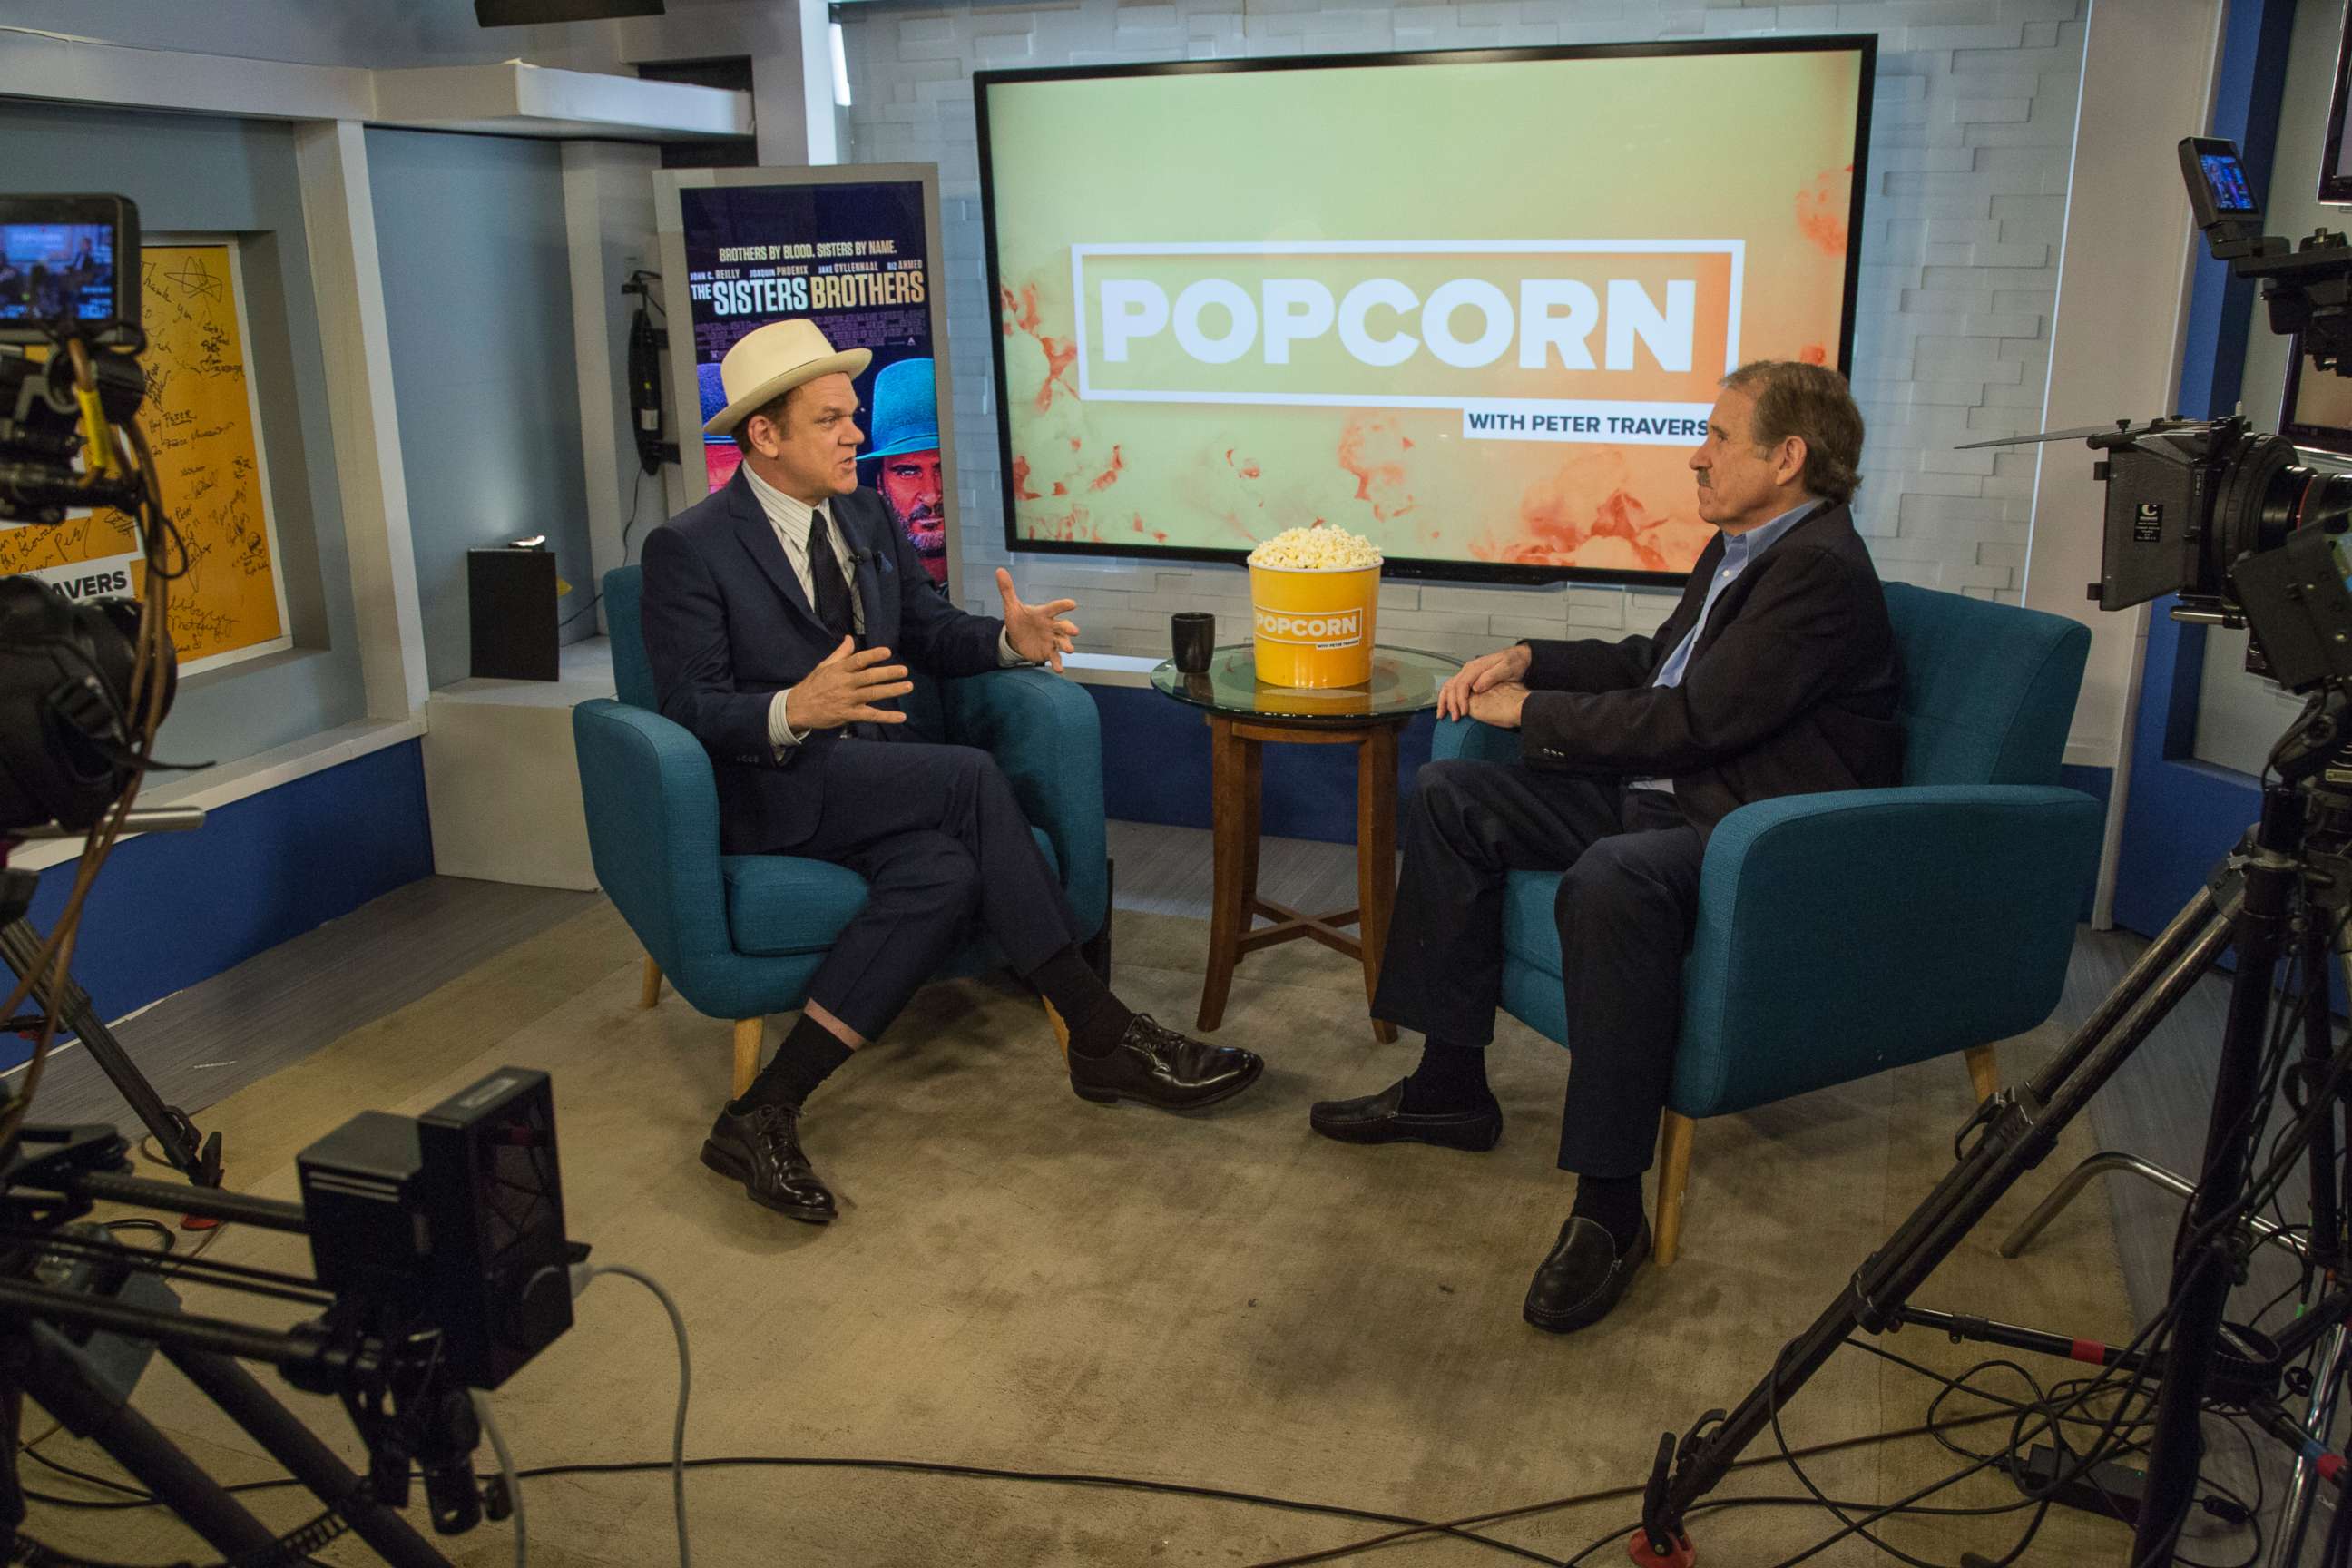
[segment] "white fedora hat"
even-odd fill
[[[742,420],[796,386],[835,373],[856,376],[870,363],[871,353],[862,348],[837,353],[816,324],[803,318],[767,323],[742,337],[726,353],[721,363],[721,377],[727,405],[703,426],[705,435],[724,436],[732,434]]]

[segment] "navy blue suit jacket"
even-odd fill
[[[777,753],[769,738],[768,715],[774,692],[799,684],[837,645],[821,625],[743,471],[728,484],[647,536],[642,552],[642,626],[661,712],[699,739],[712,757],[720,806],[721,849],[731,854],[786,849],[813,832],[822,804],[823,758],[845,731],[819,730]],[[879,496],[863,489],[829,502],[845,543],[856,556],[852,583],[862,605],[866,647],[888,647],[894,660],[939,679],[997,668],[1001,620],[959,610],[940,596]]]
[[[1522,713],[1522,756],[1530,766],[1602,775],[1671,777],[1685,817],[1706,830],[1741,804],[1787,795],[1898,784],[1905,747],[1896,650],[1879,579],[1845,505],[1820,506],[1756,559],[1721,595],[1696,642],[1681,684],[1659,689],[1650,681],[1699,616],[1725,546],[1719,532],[1698,557],[1678,605],[1654,635],[1614,640],[1530,640],[1529,696]]]

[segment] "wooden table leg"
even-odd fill
[[[1236,735],[1244,777],[1240,785],[1239,874],[1240,905],[1239,933],[1245,935],[1253,928],[1257,909],[1262,834],[1264,743],[1246,735]]]
[[[1211,930],[1206,972],[1196,1027],[1205,1032],[1220,1027],[1243,935],[1251,924],[1256,877],[1262,746],[1235,734],[1231,720],[1212,713],[1207,721],[1212,732],[1213,879]]]
[[[1359,780],[1358,862],[1362,963],[1368,1005],[1375,1000],[1395,888],[1396,775],[1398,764],[1398,727],[1385,724],[1375,726],[1358,749]],[[1375,1017],[1372,1027],[1377,1040],[1392,1043],[1398,1036],[1393,1025]]]

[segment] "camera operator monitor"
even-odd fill
[[[2210,232],[2216,224],[2227,224],[2250,233],[2259,233],[2263,216],[2234,142],[2222,139],[2191,137],[2179,142],[2179,154],[2198,227]]]
[[[91,335],[117,323],[136,324],[139,319],[138,223],[135,205],[127,199],[110,195],[0,197],[0,342],[45,342],[52,325],[68,324]]]

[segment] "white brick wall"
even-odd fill
[[[1004,563],[993,395],[987,356],[996,321],[985,282],[971,71],[988,68],[1727,37],[1789,32],[1875,32],[1880,37],[1854,348],[1854,390],[1870,427],[1857,516],[1883,577],[2018,603],[2034,485],[2032,454],[1952,450],[1958,443],[2033,430],[2041,417],[2084,47],[2083,0],[1874,0],[1871,4],[1741,5],[1735,0],[1431,0],[1394,5],[1368,0],[1063,0],[1057,4],[913,9],[884,3],[843,8],[852,97],[850,157],[858,162],[934,161],[940,168],[964,580],[972,608],[992,606],[992,571]],[[1525,636],[1603,636],[1654,629],[1673,605],[1668,594],[1572,587],[1517,588],[1388,584],[1381,597],[1382,637],[1465,657]],[[1057,589],[1078,600],[1088,649],[1165,655],[1169,612],[1196,607],[1246,620],[1246,582],[1239,568],[1161,566],[1023,554],[1014,569],[1025,595]]]

